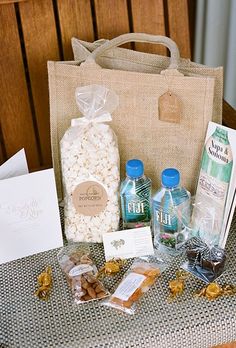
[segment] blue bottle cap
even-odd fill
[[[132,178],[136,178],[141,177],[144,173],[144,166],[142,161],[137,159],[134,159],[127,161],[126,166],[126,172],[128,176]]]
[[[162,173],[162,182],[163,186],[168,187],[174,187],[179,185],[180,179],[180,174],[178,170],[174,168],[166,168]]]

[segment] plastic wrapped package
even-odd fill
[[[102,306],[103,305],[114,308],[129,314],[134,314],[136,311],[138,302],[143,295],[152,287],[161,273],[166,267],[165,263],[153,256],[145,257],[136,259],[130,268],[124,276],[121,282],[118,286],[113,294],[107,299],[102,302]]]
[[[211,282],[221,275],[224,270],[226,258],[225,250],[216,242],[220,237],[216,235],[215,224],[215,219],[217,219],[216,209],[212,206],[207,207],[199,202],[193,204],[193,209],[195,212],[194,220],[185,228],[188,230],[188,239],[182,247],[185,251],[188,261],[184,263],[181,267],[207,283]],[[196,218],[198,219],[196,225]]]
[[[101,281],[97,279],[98,270],[91,257],[90,252],[88,248],[74,245],[69,245],[61,250],[58,255],[58,260],[61,267],[66,277],[67,282],[71,289],[75,303],[78,304],[90,301],[104,298],[109,296],[109,292],[105,288]]]
[[[115,93],[100,85],[91,85],[75,89],[76,101],[80,110],[84,117],[76,119],[72,119],[71,126],[65,133],[61,141],[61,162],[64,192],[64,202],[65,232],[67,239],[80,242],[102,242],[102,234],[108,232],[115,231],[118,229],[120,216],[119,203],[119,187],[120,177],[119,166],[120,162],[117,142],[117,138],[112,130],[105,122],[111,121],[111,113],[118,107],[118,97]]]

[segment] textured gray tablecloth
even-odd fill
[[[56,347],[67,348],[112,347],[116,348],[135,347],[157,347],[206,348],[222,343],[236,340],[236,297],[226,297],[210,302],[203,298],[193,298],[191,294],[205,284],[194,278],[188,279],[187,288],[183,296],[171,303],[167,303],[168,293],[168,281],[174,278],[175,271],[179,268],[180,259],[176,259],[172,264],[163,274],[156,284],[142,300],[138,312],[133,316],[120,313],[113,309],[102,306],[96,301],[76,306],[72,304],[71,294],[57,261],[56,257],[58,250],[52,250],[0,266],[0,348],[40,348]],[[235,256],[236,236],[236,219],[234,219],[227,245],[228,258],[227,269],[219,280],[219,284],[230,283],[236,284],[236,261]],[[33,296],[36,286],[37,275],[44,270],[46,265],[52,265],[54,285],[49,302],[42,302]],[[93,245],[92,253],[99,266],[104,262],[103,250],[101,245]],[[118,283],[121,276],[120,275],[106,282],[110,288]]]

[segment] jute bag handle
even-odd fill
[[[157,44],[161,44],[167,47],[170,51],[170,64],[168,69],[178,69],[180,56],[178,47],[174,41],[167,37],[158,35],[153,35],[142,33],[127,33],[129,34],[124,34],[104,43],[104,44],[94,50],[87,58],[83,64],[91,63],[95,63],[97,58],[103,54],[108,50],[129,42],[137,42]]]

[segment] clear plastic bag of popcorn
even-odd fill
[[[116,136],[110,126],[104,123],[112,120],[111,113],[118,107],[118,96],[112,91],[101,85],[90,85],[77,88],[75,94],[77,104],[83,116],[79,118],[71,120],[71,126],[65,133],[60,143],[61,151],[61,161],[64,192],[64,202],[65,232],[67,239],[80,242],[102,242],[102,234],[108,232],[116,231],[118,229],[120,216],[119,203],[119,190],[120,174],[119,167],[120,161],[117,140]]]

